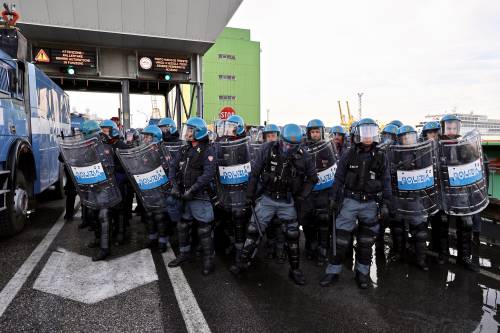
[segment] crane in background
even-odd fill
[[[350,102],[346,101],[347,113],[347,121],[343,112],[342,111],[341,105],[341,101],[338,101],[339,112],[340,116],[340,120],[341,126],[342,126],[346,129],[349,129],[350,125],[355,121],[355,119],[351,114],[350,110],[349,103]]]

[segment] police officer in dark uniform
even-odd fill
[[[399,229],[395,230],[393,228],[394,225],[401,225],[401,218],[396,215],[390,204],[389,207],[389,215],[380,221],[381,226],[377,237],[376,244],[376,249],[379,251],[385,251],[385,241],[384,237],[385,235],[385,231],[387,227],[391,228],[391,234],[393,242],[393,250],[397,249],[396,253],[399,255],[403,252],[395,244],[399,244],[395,238],[397,232],[404,231]],[[381,136],[381,141],[378,147],[381,151],[387,152],[389,146],[396,143],[397,139],[397,132],[399,127],[394,124],[388,124],[382,129]],[[403,234],[402,234],[397,236],[403,237]],[[383,252],[381,255],[385,255]]]
[[[256,203],[247,231],[247,237],[241,253],[241,260],[240,265],[231,267],[232,274],[239,274],[241,270],[247,268],[252,257],[265,230],[275,215],[283,221],[285,228],[287,253],[290,265],[289,277],[298,285],[305,285],[305,277],[299,266],[299,237],[300,233],[294,202],[301,203],[311,192],[317,180],[313,162],[307,152],[301,147],[302,135],[301,128],[295,124],[289,124],[284,127],[279,142],[271,142],[264,144],[253,165],[249,182],[247,196],[249,204]],[[257,186],[260,179],[264,190],[262,196],[256,201]]]
[[[276,258],[279,263],[283,263],[286,261],[285,244],[286,240],[283,231],[283,224],[281,220],[275,215],[272,219],[270,225],[266,230],[266,238],[267,256],[269,259]],[[279,139],[281,130],[277,125],[273,124],[267,124],[262,131],[263,139],[264,143],[267,142],[277,142]],[[261,184],[260,184],[259,186],[262,191]]]
[[[381,215],[386,215],[388,211],[387,206],[391,193],[390,178],[384,153],[376,147],[379,140],[379,128],[375,121],[369,118],[359,120],[355,134],[354,141],[355,145],[349,148],[342,156],[337,167],[333,189],[336,203],[340,188],[344,187],[344,197],[336,223],[336,254],[330,257],[330,261],[326,269],[326,273],[320,281],[320,286],[328,286],[337,280],[342,268],[342,264],[350,242],[351,234],[356,229],[356,221],[358,221],[357,231],[356,262],[355,267],[357,284],[360,288],[365,289],[369,287],[371,280],[369,275],[372,256],[372,247],[379,231],[379,205],[381,205]]]
[[[209,144],[208,131],[205,121],[197,117],[191,117],[184,125],[182,138],[189,143],[181,149],[175,156],[170,166],[169,178],[172,182],[172,197],[182,198],[183,208],[182,218],[177,227],[180,253],[177,258],[169,263],[168,267],[175,267],[192,260],[191,253],[191,244],[190,233],[193,223],[198,223],[198,235],[202,250],[203,260],[202,274],[207,275],[214,271],[214,253],[213,230],[214,213],[209,194],[209,186],[215,175],[216,167],[213,148]]]
[[[339,125],[335,125],[337,126],[333,126],[330,130],[330,138],[334,148],[337,156],[337,159],[341,156],[344,150],[347,146],[346,132],[344,128]]]
[[[439,246],[436,250],[439,256],[438,259],[439,263],[446,263],[449,253],[449,242],[448,235],[450,222],[455,222],[457,230],[457,263],[461,265],[467,269],[475,272],[479,272],[479,267],[472,257],[472,239],[473,215],[460,216],[448,215],[444,214],[439,220],[438,216],[431,221],[432,229],[436,228],[436,232],[432,233],[439,236],[439,242],[433,243]],[[460,129],[461,121],[456,115],[444,115],[440,122],[441,131],[440,140],[453,140],[460,137]],[[465,152],[465,149],[460,152]]]
[[[114,207],[112,209],[113,231],[113,236],[115,236],[116,245],[123,245],[126,237],[126,230],[128,223],[128,217],[132,215],[125,212],[125,206],[130,189],[131,191],[131,186],[124,170],[116,154],[114,154],[115,164],[114,171],[114,175],[122,196],[122,202]],[[112,146],[113,150],[117,149],[127,149],[131,147],[125,143],[118,127],[114,121],[110,120],[104,120],[100,125],[102,132],[104,135],[104,142]]]
[[[330,203],[333,199],[330,183],[325,184],[319,188],[314,188],[311,194],[307,199],[301,202],[301,207],[298,207],[299,217],[299,221],[302,226],[304,232],[306,257],[310,260],[316,260],[318,266],[323,266],[327,259],[327,250],[329,246],[329,229],[331,218],[330,207]],[[318,119],[312,119],[307,126],[307,141],[304,147],[309,153],[315,157],[313,161],[317,173],[333,167],[336,161],[332,146],[329,144],[325,146],[325,128],[323,122]],[[333,178],[327,181],[333,183]]]

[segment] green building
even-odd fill
[[[225,28],[214,44],[203,57],[204,106],[204,119],[210,123],[214,120],[219,118],[220,111],[226,107],[231,107],[236,113],[244,118],[247,124],[260,125],[260,43],[250,40],[250,29]]]

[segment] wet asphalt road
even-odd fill
[[[217,255],[216,272],[208,277],[201,276],[199,262],[188,264],[182,270],[192,293],[206,323],[212,332],[318,332],[346,331],[498,332],[497,306],[500,302],[500,250],[498,246],[483,242],[479,250],[482,274],[471,273],[452,263],[442,266],[432,263],[430,272],[422,272],[408,264],[390,261],[387,249],[376,254],[371,274],[374,284],[373,288],[365,291],[358,289],[354,282],[352,270],[345,268],[337,285],[327,288],[318,287],[318,282],[323,270],[310,262],[304,262],[302,266],[308,281],[305,287],[297,287],[287,278],[288,266],[259,257],[246,275],[236,280],[228,271],[231,259],[221,254]],[[52,255],[67,251],[90,257],[94,252],[85,245],[93,238],[91,232],[77,229],[79,216],[74,221],[65,223],[61,230],[0,318],[0,332],[186,332],[189,324],[183,316],[182,307],[194,305],[183,299],[177,300],[173,286],[178,282],[170,279],[161,254],[155,253],[151,256],[158,279],[92,304],[87,304],[57,295],[34,289],[35,283],[45,269]],[[4,289],[63,212],[63,202],[42,199],[24,232],[12,238],[0,240],[0,290]],[[111,261],[141,250],[144,246],[144,229],[136,217],[132,224],[129,242],[124,247],[114,247]],[[85,272],[86,267],[80,267],[79,272]]]

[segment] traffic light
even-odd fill
[[[172,80],[172,75],[169,73],[163,73],[161,74],[160,75],[160,79],[165,80],[163,81],[168,81]]]
[[[76,71],[74,67],[72,66],[65,66],[67,67],[63,67],[59,70],[63,73],[66,74],[73,76],[71,75],[75,75]]]

